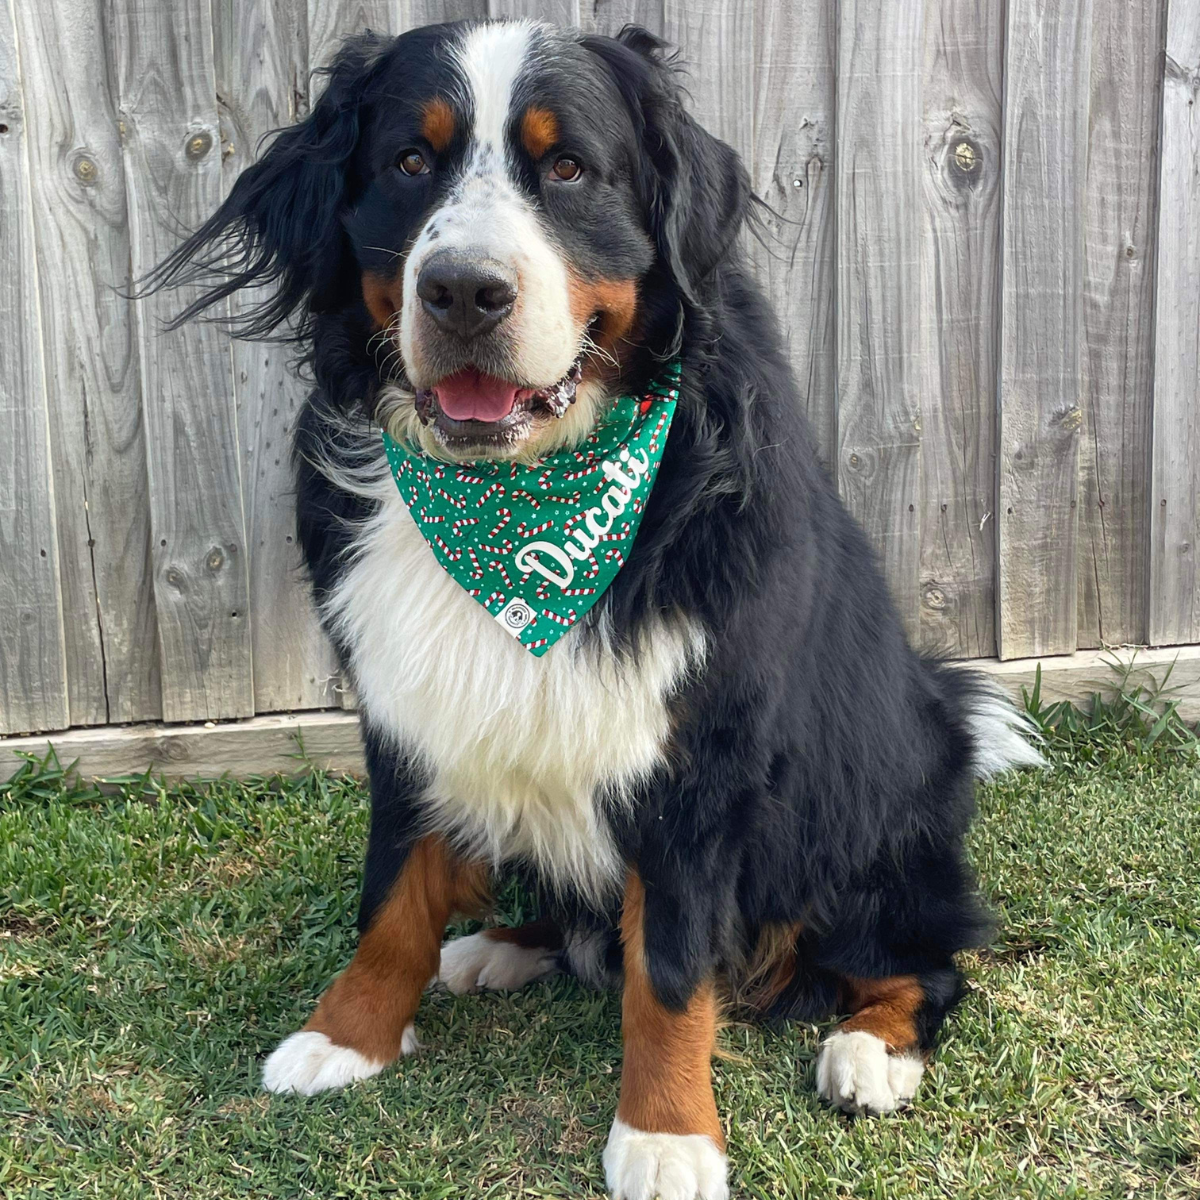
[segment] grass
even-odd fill
[[[303,1020],[314,997],[350,955],[366,814],[361,787],[329,777],[167,788],[142,778],[105,793],[75,783],[51,760],[0,786],[0,1195],[7,1197],[204,1197],[600,1197],[600,1150],[618,1096],[619,1001],[556,978],[514,995],[428,996],[418,1021],[426,1052],[347,1092],[308,1099],[266,1097],[256,1087],[261,1054]],[[1157,730],[1156,698],[1135,693],[1086,715],[1030,700],[1048,736],[1052,769],[985,788],[972,853],[1002,925],[994,946],[966,961],[972,984],[912,1110],[898,1117],[853,1121],[821,1106],[812,1092],[818,1028],[730,1029],[714,1077],[730,1134],[735,1195],[754,1198],[1200,1197],[1200,870],[1200,798],[1195,737],[1174,717]],[[509,892],[503,914],[515,919],[522,898]]]

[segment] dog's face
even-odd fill
[[[630,114],[606,65],[577,41],[533,24],[511,23],[442,29],[422,40],[419,63],[401,38],[378,66],[377,100],[370,104],[363,136],[364,189],[346,223],[362,273],[363,298],[376,326],[398,351],[405,386],[389,392],[386,418],[432,450],[454,457],[532,455],[576,438],[588,427],[637,322],[639,282],[654,260],[654,250],[635,189],[636,136]]]
[[[704,132],[684,111],[679,85],[657,39],[632,27],[618,38],[586,37],[527,21],[431,26],[385,42],[369,34],[349,40],[330,69],[328,85],[306,120],[280,132],[261,159],[241,175],[223,207],[151,276],[152,285],[202,279],[210,289],[181,316],[181,321],[244,287],[273,287],[265,301],[242,311],[236,326],[248,337],[266,334],[301,309],[301,339],[313,336],[318,379],[336,404],[361,399],[389,431],[447,459],[533,458],[584,438],[633,359],[650,365],[675,353],[686,321],[702,310],[698,295],[734,240],[750,196],[746,174],[731,149]]]

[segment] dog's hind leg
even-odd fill
[[[413,1022],[423,990],[438,971],[440,941],[452,912],[476,913],[487,895],[488,875],[484,865],[460,860],[439,836],[426,836],[412,844],[383,900],[373,905],[352,962],[323,995],[310,1021],[276,1047],[264,1066],[263,1085],[268,1091],[312,1094],[376,1074],[399,1055],[411,1053],[417,1046]]]
[[[821,1098],[850,1113],[885,1113],[906,1106],[916,1092],[937,1033],[945,1017],[962,993],[961,977],[953,965],[937,971],[880,979],[844,978],[839,1008],[852,1013],[823,1042],[817,1058],[817,1088]]]
[[[442,946],[438,978],[452,993],[459,994],[481,990],[516,990],[535,980],[558,972],[564,943],[562,932],[552,920],[544,919],[513,928],[498,927],[450,940]]]

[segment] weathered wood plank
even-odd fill
[[[591,27],[597,32],[612,36],[627,24],[636,24],[661,37],[664,33],[666,0],[592,0]]]
[[[345,37],[368,30],[394,36],[412,25],[409,0],[308,0],[308,53],[310,73],[328,67]],[[315,99],[324,88],[323,80],[313,80],[311,99]]]
[[[336,706],[339,672],[335,655],[316,618],[297,543],[290,452],[292,429],[310,386],[291,369],[294,347],[270,342],[234,342],[232,349],[241,453],[242,484],[248,543],[255,712],[268,712]],[[214,0],[216,79],[222,121],[223,165],[226,191],[254,158],[265,134],[302,118],[307,110],[308,64],[306,21],[289,0],[268,0],[251,7],[238,0]],[[233,297],[234,312],[251,301]]]
[[[1080,448],[1078,646],[1144,642],[1147,636],[1149,559],[1149,507],[1147,499],[1153,393],[1153,322],[1159,120],[1161,115],[1161,51],[1165,3],[1157,0],[1134,6],[1124,0],[1093,0],[1090,115],[1083,295],[1084,368],[1083,423]]]
[[[789,357],[820,456],[826,464],[832,464],[836,451],[836,381],[834,281],[833,126],[835,103],[833,7],[824,0],[797,0],[784,6],[772,0],[757,0],[754,11],[755,57],[755,113],[752,169],[753,189],[771,207],[764,220],[765,245],[752,244],[760,278],[781,322]]]
[[[1197,542],[1200,531],[1200,406],[1197,402],[1197,382],[1200,378],[1200,60],[1200,4],[1193,0],[1169,0],[1163,92],[1157,269],[1156,337],[1153,430],[1149,638],[1156,645],[1200,641],[1200,570]]]
[[[73,763],[84,778],[109,778],[151,770],[168,778],[211,779],[223,776],[294,775],[310,767],[360,775],[364,769],[357,716],[335,710],[259,717],[218,725],[153,725],[67,730],[57,735],[0,738],[0,780],[6,780],[22,766],[28,754],[42,759],[52,745],[64,767]],[[989,674],[1019,702],[1022,688],[1032,691],[1040,665],[1042,698],[1047,703],[1066,700],[1086,707],[1094,694],[1113,697],[1123,674],[1113,670],[1112,661],[1133,665],[1128,682],[1157,688],[1169,674],[1170,697],[1179,701],[1179,714],[1189,722],[1200,721],[1200,646],[1162,650],[1105,652],[1083,651],[1075,655],[1001,662],[995,659],[969,660],[956,665]]]
[[[38,314],[38,281],[33,222],[33,199],[29,186],[30,158],[25,99],[22,95],[17,44],[11,5],[0,7],[0,264],[0,432],[0,634],[0,731],[59,729],[69,724],[66,663],[46,397]]]
[[[130,253],[121,149],[106,56],[95,51],[103,42],[102,0],[58,0],[54,3],[16,6],[28,119],[31,186],[34,203],[52,453],[71,725],[156,719],[161,713],[158,643],[150,558],[150,517],[140,384],[130,301],[118,290],[128,286]]]
[[[999,454],[997,645],[1001,658],[1072,652],[1076,647],[1078,530],[1076,509],[1081,412],[1083,215],[1085,207],[1091,0],[1011,0],[1008,6],[1004,146],[1004,218]]]
[[[1004,30],[1002,9],[984,0],[927,0],[925,12],[922,183],[922,385],[920,645],[939,655],[958,658],[986,656],[995,653],[995,458],[1000,268],[1001,123]]]
[[[199,322],[170,335],[160,325],[196,294],[193,288],[183,288],[146,298],[136,305],[146,423],[155,593],[162,660],[162,712],[168,721],[226,717],[253,713],[253,695],[247,562],[229,345],[222,331]],[[209,0],[191,0],[168,7],[134,0],[113,0],[111,26],[123,128],[133,273],[140,277],[176,245],[181,232],[198,226],[219,204],[221,196],[220,148],[212,55],[213,37]]]
[[[709,132],[731,145],[751,168],[753,162],[755,106],[754,72],[755,36],[754,10],[735,0],[663,0],[663,36],[679,49],[683,65],[688,70],[683,82],[691,98],[690,111]]]
[[[226,724],[182,725],[148,725],[68,730],[59,735],[0,738],[0,780],[7,780],[25,763],[24,754],[44,758],[52,746],[64,768],[74,763],[83,778],[112,778],[151,770],[167,778],[208,779],[262,775],[293,776],[311,769],[357,774],[365,773],[357,716],[335,710],[289,715],[261,716]]]
[[[919,637],[920,487],[920,178],[922,15],[920,6],[880,0],[845,0],[838,6],[836,184],[838,233],[836,254],[838,391],[837,474],[842,495],[874,544],[909,637]]]
[[[579,0],[487,0],[487,16],[495,18],[515,18],[526,17],[549,22],[562,26],[579,27],[583,15],[581,8],[591,9],[591,4]]]

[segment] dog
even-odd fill
[[[719,1200],[728,1194],[725,1139],[709,1067],[722,1004],[781,1019],[843,1018],[818,1048],[816,1090],[847,1113],[888,1113],[911,1101],[940,1027],[964,988],[954,955],[987,939],[988,919],[963,852],[978,777],[1040,761],[1028,722],[984,678],[922,658],[908,644],[873,555],[814,452],[775,317],[747,268],[744,235],[757,203],[739,157],[690,117],[665,43],[634,26],[609,39],[522,21],[486,21],[350,38],[329,69],[327,86],[305,120],[279,132],[211,219],[158,269],[150,285],[202,284],[181,322],[247,288],[233,332],[255,338],[285,327],[305,351],[317,384],[294,431],[298,531],[321,619],[357,692],[372,804],[356,953],[303,1026],[269,1054],[262,1076],[267,1091],[311,1094],[373,1075],[416,1048],[415,1018],[422,993],[435,978],[455,992],[518,987],[557,970],[622,990],[623,1064],[619,1104],[602,1158],[609,1189],[618,1200]],[[674,363],[674,411],[634,540],[609,586],[554,644],[533,654],[482,600],[449,574],[399,483],[386,446],[407,447],[441,492],[485,467],[499,479],[585,447],[617,396],[648,396]],[[484,915],[497,874],[518,872],[540,897],[541,919],[520,929],[493,928],[441,944],[451,914]],[[650,478],[608,465],[621,506]],[[544,595],[558,562],[527,553]]]

